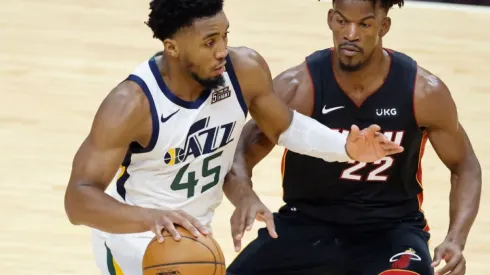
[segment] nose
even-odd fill
[[[351,42],[360,40],[359,39],[359,36],[358,27],[356,24],[352,23],[345,28],[344,40],[345,39]]]
[[[224,59],[227,55],[228,57],[228,52],[227,43],[224,41],[222,41],[218,47],[215,55],[216,59],[220,59],[218,60]]]

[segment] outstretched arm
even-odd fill
[[[330,129],[317,121],[289,108],[274,91],[270,71],[264,59],[256,52],[249,50],[235,64],[236,70],[244,96],[249,104],[249,110],[255,122],[267,138],[272,142],[297,153],[323,159],[327,161],[334,161],[345,162],[351,159],[368,162],[375,161],[387,155],[401,152],[401,147],[390,141],[383,135],[379,133],[380,128],[374,125],[361,132],[356,126],[352,128],[347,138],[337,131]]]
[[[441,160],[451,172],[450,211],[450,222],[448,232],[444,244],[436,249],[435,258],[436,266],[444,256],[449,263],[441,270],[441,275],[453,269],[454,274],[463,274],[464,266],[464,261],[458,262],[460,255],[449,255],[453,253],[459,253],[463,250],[469,233],[478,212],[482,185],[481,168],[470,141],[463,127],[459,121],[456,106],[447,87],[442,81],[423,69],[419,69],[415,99],[415,112],[418,123],[421,127],[425,127],[430,141],[435,151]],[[451,250],[451,245],[456,246],[458,251]]]
[[[289,107],[289,109],[294,110],[306,116],[310,116],[312,112],[314,100],[313,96],[312,85],[307,66],[305,62],[299,65],[291,68],[281,73],[273,79],[273,90],[278,98]],[[252,172],[253,167],[269,154],[276,144],[272,142],[261,129],[255,120],[251,118],[244,127],[238,146],[237,155],[237,162],[247,165],[245,169],[250,177]]]
[[[238,143],[234,162],[232,168],[228,174],[224,187],[225,193],[230,201],[236,205],[238,200],[253,192],[251,186],[252,170],[260,161],[268,155],[275,146],[259,127],[255,120],[251,119],[245,125]],[[273,83],[274,90],[278,98],[292,109],[305,115],[311,115],[313,103],[313,94],[311,90],[311,82],[306,65],[307,64],[303,63],[280,74],[274,78]],[[232,184],[228,183],[235,182]]]
[[[346,138],[338,132],[330,129],[317,121],[306,116],[300,112],[289,108],[287,104],[289,97],[294,96],[294,87],[273,87],[273,83],[268,65],[262,57],[254,52],[250,52],[250,64],[245,64],[237,73],[243,90],[249,101],[249,109],[254,122],[266,138],[271,142],[287,148],[292,151],[302,154],[320,158],[329,161],[346,161],[350,160],[346,150]],[[273,91],[279,88],[285,88],[290,90],[281,92],[281,96]]]

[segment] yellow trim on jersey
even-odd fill
[[[124,273],[120,267],[117,263],[113,257],[113,264],[115,272],[115,275],[124,275]]]
[[[126,171],[126,166],[120,166],[120,171],[117,177],[117,179],[119,179],[123,176]]]

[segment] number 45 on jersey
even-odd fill
[[[350,161],[348,163],[353,165],[343,171],[340,176],[340,179],[350,180],[357,181],[375,181],[380,182],[387,181],[388,177],[386,174],[386,170],[392,167],[394,160],[392,156],[387,156],[371,164],[371,167],[375,168],[368,171],[360,171],[368,165],[364,162]],[[384,132],[384,134],[387,138],[397,144],[397,145],[401,145],[404,133],[403,131],[399,131],[395,132],[391,131]],[[342,130],[341,133],[347,136],[349,131]]]

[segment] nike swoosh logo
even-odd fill
[[[338,109],[344,108],[344,106],[340,106],[331,108],[325,109],[326,106],[324,106],[322,110],[322,114],[326,114],[330,112],[334,111]]]
[[[181,110],[179,108],[178,110],[166,117],[163,116],[163,113],[161,117],[161,122],[164,123],[167,121],[174,115],[179,111]]]

